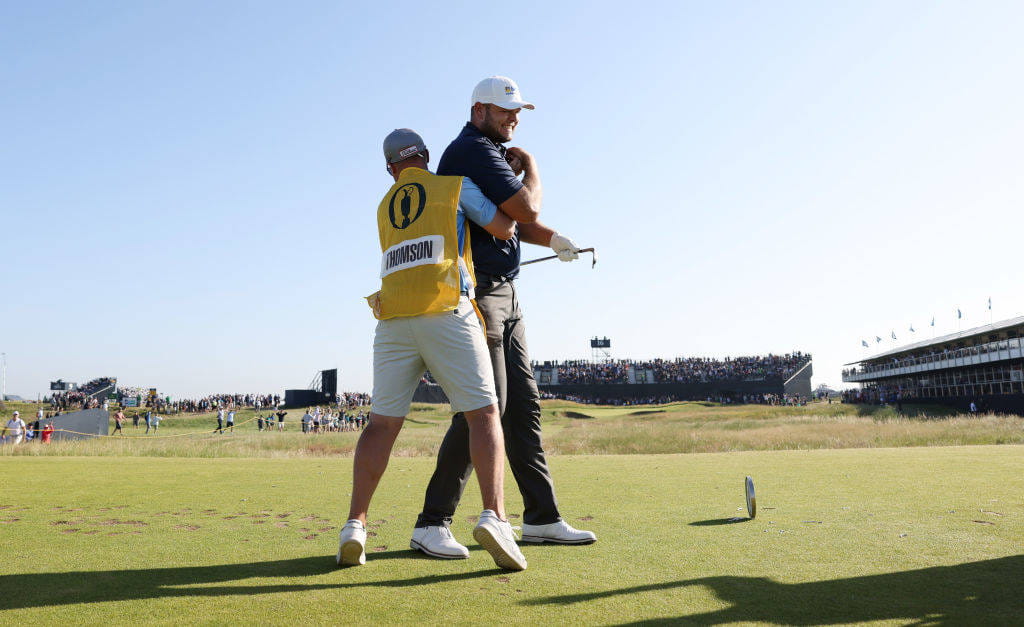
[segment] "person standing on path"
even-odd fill
[[[518,223],[514,237],[503,240],[474,225],[470,225],[473,261],[475,266],[477,304],[484,318],[508,459],[524,502],[522,541],[586,545],[597,540],[594,533],[576,529],[562,520],[541,440],[539,395],[527,349],[524,324],[514,281],[519,273],[521,242],[551,247],[563,262],[578,259],[578,247],[568,238],[538,222],[542,197],[542,186],[536,161],[527,151],[516,147],[506,149],[503,144],[512,139],[522,109],[534,109],[534,105],[523,100],[514,80],[498,76],[483,79],[473,91],[470,120],[442,154],[437,173],[471,178],[489,200]],[[473,467],[469,455],[467,423],[459,413],[453,419],[439,450],[436,469],[427,487],[424,504],[413,531],[413,543],[430,556],[462,559],[468,550],[453,540],[447,531]]]

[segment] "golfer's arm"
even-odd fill
[[[550,239],[556,231],[539,222],[535,221],[527,224],[519,223],[519,237],[522,242],[543,246],[550,246]]]

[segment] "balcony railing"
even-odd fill
[[[978,365],[1024,357],[1023,338],[1012,338],[973,346],[896,359],[892,359],[891,363],[872,364],[842,372],[842,381],[847,382],[862,382],[878,379],[958,367]]]

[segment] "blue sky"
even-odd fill
[[[0,6],[0,112],[0,203],[5,261],[0,347],[8,359],[7,392],[35,398],[56,377],[77,381],[105,375],[181,397],[220,392],[265,392],[305,386],[319,368],[337,367],[345,390],[369,390],[373,319],[361,297],[378,289],[375,208],[388,185],[379,143],[393,127],[420,130],[436,158],[467,119],[472,86],[488,74],[511,75],[538,110],[523,112],[514,143],[536,155],[545,187],[542,221],[601,253],[598,266],[549,262],[524,269],[520,286],[534,359],[587,357],[589,336],[610,336],[615,357],[717,356],[803,350],[815,354],[816,383],[840,384],[840,365],[866,355],[859,342],[896,331],[899,342],[918,340],[935,314],[937,334],[956,329],[955,309],[964,310],[963,328],[988,322],[986,299],[992,296],[995,320],[1024,313],[1024,296],[1018,288],[1024,200],[1023,4],[932,2],[382,4],[358,9],[341,3],[39,2]]]

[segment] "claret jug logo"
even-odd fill
[[[391,224],[397,229],[406,229],[420,217],[424,209],[426,201],[425,187],[418,183],[409,183],[397,189],[390,199],[389,206],[389,216]]]
[[[515,94],[515,87],[514,87],[510,85],[506,85],[505,88],[505,93],[507,96],[511,96]]]

